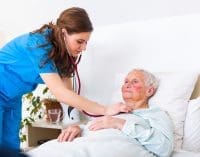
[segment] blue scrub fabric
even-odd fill
[[[14,100],[11,102],[6,102],[2,100],[0,100],[0,130],[1,134],[0,137],[0,141],[1,147],[7,147],[18,150],[20,146],[20,142],[19,137],[17,133],[19,132],[21,119],[21,98],[19,97],[20,98]],[[10,103],[9,104],[9,105],[6,104]]]
[[[25,34],[14,39],[5,45],[0,51],[0,145],[4,145],[15,149],[19,149],[19,131],[21,116],[21,99],[23,94],[30,92],[36,88],[37,84],[44,83],[39,75],[42,73],[57,73],[57,69],[53,61],[48,58],[48,54],[51,50],[52,46],[48,40],[47,37],[51,31],[47,30],[42,33],[31,33]]]

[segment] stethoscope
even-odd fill
[[[78,71],[78,67],[77,66],[81,59],[82,55],[80,54],[75,61],[74,61],[73,57],[69,54],[69,57],[74,69],[73,82],[73,88],[75,92],[79,95],[80,95],[81,87],[81,83]],[[89,116],[94,117],[100,117],[104,115],[97,115],[91,114],[83,110],[82,111],[83,113]],[[78,85],[78,89],[77,87]]]
[[[72,64],[74,69],[73,76],[73,90],[79,95],[80,95],[81,87],[81,83],[78,71],[78,67],[77,66],[80,61],[82,56],[81,53],[75,60],[72,56],[70,52],[67,47],[66,45],[67,52],[68,55]],[[82,110],[83,113],[89,116],[94,117],[99,117],[104,115],[96,115],[85,112],[87,111]],[[68,111],[68,116],[70,116],[70,113],[72,109],[73,111],[73,107],[69,106]],[[65,36],[64,35],[64,40],[65,44],[67,43],[66,40]],[[65,33],[65,31],[62,32]],[[78,85],[78,89],[77,87]]]

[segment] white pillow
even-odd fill
[[[183,148],[183,149],[191,151],[200,152],[200,96],[199,98],[195,99],[189,101],[189,103],[187,111],[185,123],[184,128]]]
[[[164,72],[162,73],[154,73],[155,76],[159,79],[160,83],[159,87],[155,95],[150,99],[149,104],[151,106],[155,106],[155,105],[160,107],[164,110],[168,112],[174,124],[174,147],[176,151],[182,147],[183,135],[183,127],[185,119],[188,102],[194,88],[195,83],[197,79],[198,75],[197,73],[189,72]],[[116,87],[115,91],[113,94],[112,101],[122,101],[121,93],[121,86],[126,75],[127,74],[118,74],[116,77],[116,82],[115,80]]]

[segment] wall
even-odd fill
[[[166,1],[157,0],[107,0],[96,1],[92,0],[19,0],[15,1],[11,0],[0,0],[0,31],[3,31],[6,37],[7,38],[3,40],[9,40],[14,37],[22,33],[33,30],[39,27],[43,24],[50,21],[55,20],[60,12],[64,9],[73,6],[78,6],[86,8],[93,22],[94,26],[106,25],[116,23],[121,23],[130,21],[141,20],[145,20],[153,18],[158,18],[168,16],[180,15],[200,12],[200,0],[164,0]]]
[[[115,36],[112,38],[117,38],[119,45],[122,45],[122,49],[116,53],[122,53],[123,49],[123,45],[131,44],[131,40],[135,43],[132,48],[133,54],[132,58],[135,64],[141,66],[145,65],[154,68],[166,68],[168,64],[176,69],[182,66],[188,69],[199,61],[199,38],[200,34],[198,30],[200,29],[199,20],[199,16],[190,18],[190,16],[196,13],[200,13],[200,0],[167,0],[163,1],[159,0],[105,0],[98,1],[90,0],[20,0],[15,1],[11,0],[1,0],[0,5],[0,32],[2,32],[0,35],[1,44],[20,34],[33,30],[50,21],[56,22],[55,21],[60,12],[66,8],[73,6],[77,6],[84,7],[88,12],[92,20],[95,27],[99,26],[131,22],[139,22],[137,23],[143,27],[136,27],[134,24],[133,30],[135,27],[134,38],[127,40],[126,37],[126,33],[118,34],[104,34],[108,36]],[[165,28],[163,24],[168,20],[168,17],[174,17],[182,15],[188,15],[187,22],[182,21],[177,26],[175,21],[175,23]],[[140,53],[146,51],[146,57],[144,60],[140,60]],[[110,59],[120,59],[111,53]],[[155,60],[154,56],[157,56],[157,63],[158,67],[154,64]],[[100,62],[99,57],[95,57],[94,62]],[[93,57],[92,53],[97,50],[95,49],[88,53]],[[152,20],[157,20],[157,24],[152,24]],[[147,23],[149,27],[144,27],[143,23]],[[190,32],[183,30],[186,28],[190,28]],[[180,38],[181,35],[184,40],[177,42]],[[112,51],[114,47],[110,46],[108,50]],[[164,23],[160,23],[158,19],[164,20]],[[93,38],[96,40],[105,40],[101,38]],[[113,43],[110,39],[104,42]],[[184,48],[181,45],[189,45]],[[154,38],[150,38],[155,34],[156,34]],[[192,52],[192,60],[191,57],[190,52]],[[86,69],[87,72],[92,69]],[[163,29],[169,30],[164,32]],[[183,28],[181,24],[185,25]],[[198,69],[199,65],[195,67]],[[166,43],[169,43],[168,47]],[[126,56],[126,52],[124,52]]]
[[[79,66],[79,69],[82,82],[82,93],[94,100],[105,103],[110,101],[111,99],[110,91],[114,91],[115,82],[118,83],[116,79],[120,73],[127,74],[132,68],[143,68],[153,72],[171,72],[173,71],[178,72],[182,71],[187,72],[200,72],[200,60],[199,62],[200,54],[200,13],[196,14],[193,14],[169,17],[157,19],[151,19],[143,21],[128,22],[123,24],[115,24],[107,26],[104,26],[95,30],[89,43],[87,51],[82,55],[82,60]]]
[[[134,38],[127,40],[125,32],[121,34],[104,34],[104,37],[108,36],[112,36],[118,40],[118,44],[123,46],[119,53],[122,53],[124,45],[131,44],[131,41],[135,43],[132,48],[133,53],[133,59],[134,63],[140,65],[138,66],[148,65],[149,67],[154,66],[154,68],[166,68],[168,64],[176,69],[182,66],[188,69],[192,66],[194,67],[199,58],[199,38],[200,34],[198,30],[200,29],[199,21],[199,17],[191,16],[196,13],[200,13],[200,0],[167,0],[163,1],[159,0],[105,0],[98,1],[90,0],[20,0],[15,1],[11,0],[1,0],[0,5],[0,44],[4,43],[17,35],[33,30],[50,21],[55,21],[60,12],[66,8],[73,6],[78,6],[86,8],[92,20],[95,27],[113,24],[132,22],[138,22],[138,25],[145,26],[141,24],[147,22],[149,27],[133,27],[134,31]],[[187,23],[182,20],[180,24],[167,25],[170,27],[163,27],[163,24],[158,21],[160,20],[167,21],[169,17],[175,18],[183,15],[187,15]],[[94,33],[94,39],[98,42],[102,40],[105,42],[112,43],[112,41],[108,39],[107,41],[101,38],[96,38]],[[146,58],[139,60],[140,53],[146,51]],[[93,54],[97,51],[88,49],[89,56],[93,57]],[[157,63],[160,67],[156,67],[154,63],[154,56],[157,56]],[[116,54],[116,56],[111,53],[110,59],[118,59]],[[94,57],[94,62],[100,62],[98,57]],[[153,20],[158,20],[156,25],[151,24]],[[114,47],[110,46],[108,50],[112,51]],[[190,27],[190,32],[183,30]],[[182,35],[181,41],[177,42]],[[91,40],[91,44],[96,43],[95,42]],[[183,48],[182,45],[189,45]],[[158,35],[151,38],[154,34]],[[169,31],[163,31],[162,29],[165,29]],[[190,52],[192,52],[192,60],[191,57]],[[165,43],[169,43],[168,47]],[[198,69],[199,65],[195,67]],[[159,32],[162,34],[159,36]],[[91,69],[85,69],[89,71]],[[144,45],[144,40],[146,41]],[[124,52],[126,56],[126,52]],[[178,59],[183,58],[185,59]]]

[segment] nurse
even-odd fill
[[[55,24],[51,22],[42,26],[41,28],[33,32],[22,35],[14,39],[5,45],[0,51],[0,146],[7,147],[14,149],[19,150],[20,146],[19,133],[21,117],[21,99],[23,94],[33,91],[39,83],[45,83],[57,100],[72,107],[94,114],[109,115],[113,115],[122,112],[127,112],[131,109],[127,105],[123,104],[109,105],[111,106],[102,105],[80,96],[71,90],[71,86],[70,77],[72,77],[75,71],[74,63],[79,57],[82,51],[86,49],[87,43],[93,30],[92,24],[85,10],[77,7],[72,7],[62,12],[57,20]]]

